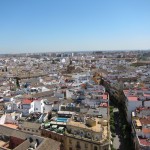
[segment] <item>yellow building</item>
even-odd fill
[[[82,121],[80,122],[75,119],[71,118],[68,123],[67,121],[65,136],[65,150],[108,150],[109,148],[109,134],[108,125],[108,121],[101,118],[92,118],[84,117],[84,121],[82,123]]]

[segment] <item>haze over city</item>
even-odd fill
[[[0,0],[0,21],[1,25],[0,32],[0,53],[13,53],[40,52],[51,52],[60,51],[58,52],[69,51],[104,50],[143,50],[150,49],[150,29],[149,31],[150,23],[150,1],[148,0],[122,0],[124,1],[116,0],[107,0],[103,1],[97,0],[93,1],[87,0],[77,0],[73,1],[67,0],[43,0],[45,1],[37,0],[28,0],[24,1],[16,0],[11,1],[7,0]]]

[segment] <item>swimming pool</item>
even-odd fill
[[[56,121],[59,122],[67,122],[68,120],[68,118],[56,118]]]

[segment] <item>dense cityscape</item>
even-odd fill
[[[6,54],[0,55],[0,150],[6,150],[12,149],[15,150],[102,150],[150,150],[150,50],[138,51],[102,51],[80,52],[32,53],[16,54]]]
[[[0,150],[150,150],[150,0],[45,0],[0,0]]]

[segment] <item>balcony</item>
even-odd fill
[[[82,135],[76,134],[71,133],[71,131],[66,130],[65,133],[66,136],[73,137],[80,140],[81,139],[85,141],[93,142],[97,144],[102,144],[110,142],[109,141],[109,139],[104,139],[100,140],[96,139],[98,140],[94,139],[93,139],[92,135],[91,137],[86,135]]]

